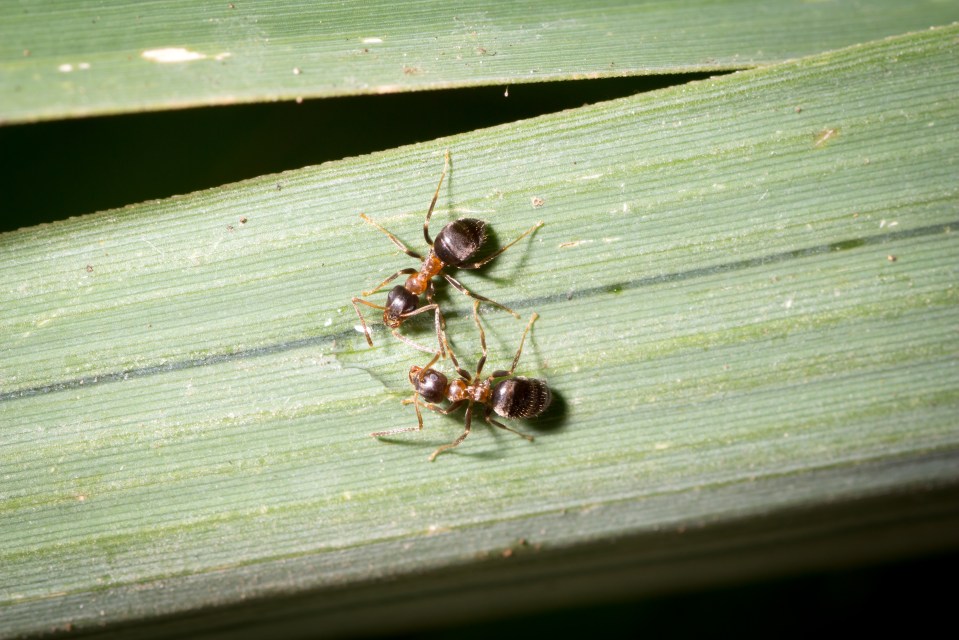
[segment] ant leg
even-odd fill
[[[472,379],[468,371],[467,371],[460,366],[453,352],[447,343],[447,350],[453,361],[454,367],[458,374],[462,379],[468,383],[471,382]]]
[[[514,245],[522,239],[537,229],[544,225],[544,222],[540,221],[510,243],[502,247],[492,254],[484,258],[483,260],[472,263],[457,265],[457,268],[464,269],[477,269],[488,263]]]
[[[507,371],[496,371],[492,374],[492,378],[512,376],[518,364],[523,348],[525,340],[529,331],[533,324],[539,317],[537,313],[533,313],[524,331],[520,344],[513,360],[511,368]]]
[[[443,325],[442,342],[445,346],[446,353],[449,355],[453,362],[454,367],[460,377],[468,382],[471,381],[471,377],[467,371],[461,367],[450,344],[449,343],[445,331],[445,319],[443,319]],[[432,302],[432,297],[429,295],[433,285],[431,281],[427,294],[428,299]],[[436,310],[439,314],[439,309]]]
[[[426,353],[438,353],[430,349],[415,342],[399,333],[397,329],[392,330],[392,335],[396,338],[402,342],[419,351],[422,351]]]
[[[470,382],[472,379],[469,373],[461,367],[455,355],[444,334],[444,342],[446,342],[446,349],[453,362],[454,367],[460,377],[467,382]]]
[[[358,302],[370,307],[383,310],[384,306],[378,305],[358,297],[353,297],[352,302],[363,327],[363,331],[369,345],[372,347],[373,345],[369,329],[357,305]],[[428,353],[437,353],[434,351],[420,345],[400,334],[397,329],[393,329],[392,334],[401,341],[418,350]],[[402,317],[406,318],[412,315],[419,313],[424,310],[429,310],[426,306]]]
[[[428,353],[437,353],[434,350],[424,347],[401,335],[396,328],[392,332],[395,337],[418,350]],[[405,320],[415,315],[429,311],[434,311],[438,309],[437,305],[433,303],[418,308],[411,312],[399,316],[404,320]],[[442,344],[440,346],[440,353],[444,355]]]
[[[460,407],[464,401],[460,400],[450,403],[445,409],[439,406],[432,403],[423,403],[427,408],[439,414],[448,415],[452,413]]]
[[[474,320],[479,332],[482,354],[482,355],[477,364],[475,376],[478,379],[487,359],[487,354],[488,354],[485,336],[485,332],[480,321],[478,311],[480,300],[474,300],[473,311]]]
[[[369,296],[380,290],[386,285],[401,275],[417,274],[417,270],[413,268],[406,268],[398,271],[390,276],[378,285],[372,290],[362,292],[361,296]]]
[[[424,223],[423,231],[426,242],[429,246],[433,246],[433,241],[430,236],[429,231],[429,225],[431,216],[436,203],[441,186],[449,168],[450,160],[450,153],[448,149],[445,151],[444,168],[437,187],[428,209]]]
[[[534,437],[511,428],[497,421],[491,417],[492,407],[487,407],[484,418],[487,422],[492,425],[513,433],[531,442],[534,442]]]
[[[417,415],[418,423],[417,427],[398,428],[385,431],[371,433],[370,436],[375,437],[379,437],[388,436],[400,433],[418,431],[422,431],[423,427],[422,415],[420,408],[421,404],[433,411],[445,415],[449,415],[460,407],[464,401],[462,400],[454,402],[444,409],[432,403],[420,403],[418,394],[414,394],[413,399],[404,399],[403,404],[414,404]]]
[[[357,305],[358,302],[370,307],[383,310],[385,307],[370,302],[358,297],[352,297],[352,303],[362,325],[363,331],[369,346],[373,347],[373,344],[370,332],[364,318]]]
[[[501,304],[483,296],[470,291],[467,288],[454,278],[448,274],[443,273],[442,275],[444,279],[460,292],[477,300],[489,303],[506,311],[518,319],[520,316],[516,312]]]
[[[418,260],[424,260],[423,256],[409,249],[393,234],[367,216],[365,213],[361,213],[360,217],[364,220],[378,229],[388,236],[389,239],[402,251],[408,255]]]
[[[417,375],[417,379],[422,382],[423,376],[436,362],[441,355],[437,352],[426,366],[421,368]],[[408,404],[410,402],[404,402],[404,404]],[[416,395],[414,394],[414,400]]]
[[[471,428],[471,422],[473,403],[474,402],[470,401],[465,416],[465,431],[455,440],[452,443],[440,446],[430,455],[429,460],[431,463],[441,453],[457,446],[469,435]]]
[[[418,421],[418,426],[416,427],[397,428],[389,430],[370,433],[370,437],[379,437],[388,436],[401,433],[416,431],[422,431],[423,427],[423,422],[418,400],[418,395],[414,393],[412,400],[404,400],[403,404],[409,404],[411,401],[414,405]]]
[[[446,353],[449,349],[445,331],[445,319],[442,314],[439,306],[434,301],[435,290],[432,278],[428,283],[426,291],[426,297],[428,303],[435,306],[435,323],[440,355],[445,358]]]

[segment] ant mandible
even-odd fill
[[[401,251],[423,263],[418,270],[413,268],[402,269],[387,278],[373,289],[361,293],[363,298],[379,291],[400,275],[409,275],[404,284],[395,286],[388,293],[385,305],[378,305],[360,297],[352,297],[352,303],[358,315],[369,346],[373,346],[371,335],[357,303],[383,310],[383,322],[398,339],[419,350],[434,353],[432,349],[424,348],[400,334],[398,329],[405,319],[433,310],[440,355],[445,356],[444,343],[444,319],[434,299],[435,291],[432,279],[440,275],[460,292],[473,298],[497,306],[518,318],[518,314],[500,303],[470,291],[451,275],[441,272],[447,266],[463,269],[479,269],[545,223],[539,222],[513,241],[481,260],[468,263],[486,239],[485,221],[471,218],[462,218],[446,224],[433,241],[429,232],[429,223],[444,179],[449,169],[450,155],[448,149],[445,154],[444,168],[437,187],[426,214],[423,231],[429,250],[425,258],[407,247],[393,234],[364,214],[361,218],[383,232]],[[419,306],[419,296],[425,292],[428,305]]]
[[[446,347],[460,378],[451,382],[444,374],[431,368],[441,356],[438,352],[425,367],[411,366],[408,377],[414,389],[413,397],[404,400],[403,404],[414,404],[419,426],[402,428],[372,433],[373,437],[389,436],[399,433],[423,430],[423,422],[420,407],[422,397],[427,408],[440,414],[450,414],[466,402],[465,430],[457,439],[450,443],[437,448],[428,458],[432,462],[441,453],[460,445],[470,433],[474,402],[485,406],[484,418],[489,424],[514,433],[532,442],[534,437],[517,431],[492,418],[492,412],[506,418],[531,418],[539,416],[545,412],[553,397],[545,381],[513,375],[519,361],[527,334],[539,315],[534,312],[524,331],[519,347],[509,370],[496,370],[484,380],[480,377],[487,358],[485,335],[478,313],[479,301],[474,302],[473,314],[479,331],[482,355],[478,362],[474,376],[461,367],[448,343]],[[450,403],[445,409],[433,404],[447,399]],[[494,385],[492,381],[505,377]]]

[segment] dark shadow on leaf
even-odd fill
[[[528,243],[532,241],[541,229],[536,229],[509,249],[502,255],[498,256],[482,268],[474,270],[457,270],[457,274],[467,273],[476,275],[482,279],[504,285],[510,284],[523,270],[527,263],[529,255]],[[499,250],[504,245],[493,224],[487,224],[486,228],[487,238],[474,259],[479,261]],[[515,257],[519,253],[519,259],[509,267],[509,274],[492,275],[501,259],[506,255]],[[506,243],[511,242],[540,220],[531,216],[527,226],[507,238]],[[459,274],[453,277],[459,278]]]
[[[554,433],[564,430],[568,421],[568,404],[563,394],[555,389],[551,389],[552,397],[552,401],[545,413],[535,419],[523,422],[537,431],[543,433]]]

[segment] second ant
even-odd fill
[[[511,366],[509,370],[497,370],[483,380],[481,376],[487,357],[485,334],[478,315],[479,299],[473,306],[474,320],[479,331],[482,354],[473,375],[461,367],[448,343],[446,347],[460,378],[451,381],[442,373],[431,368],[439,358],[438,352],[425,367],[412,366],[409,372],[409,378],[414,390],[412,398],[404,400],[403,404],[414,404],[418,423],[417,427],[407,427],[371,433],[373,437],[390,436],[399,433],[422,430],[423,422],[420,407],[422,397],[427,408],[440,414],[449,414],[467,402],[464,432],[453,442],[439,447],[428,457],[432,463],[439,454],[460,445],[470,433],[474,404],[485,405],[484,418],[489,424],[514,433],[532,442],[533,436],[519,432],[492,418],[493,413],[506,418],[531,418],[541,416],[550,405],[552,398],[551,392],[545,381],[513,375],[519,361],[527,334],[538,316],[535,312],[527,324]],[[450,403],[443,409],[435,404],[445,399]]]

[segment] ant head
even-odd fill
[[[387,297],[383,319],[385,324],[392,329],[398,328],[402,323],[403,317],[416,310],[419,301],[417,296],[406,289],[401,285],[396,285],[389,293]]]
[[[431,368],[426,369],[416,366],[411,366],[409,374],[409,379],[416,392],[429,402],[437,403],[443,400],[448,386],[448,381],[445,375]]]
[[[469,218],[462,218],[444,226],[434,241],[433,250],[435,254],[442,262],[456,267],[470,259],[479,249],[486,237],[485,227],[486,223],[481,220]]]

